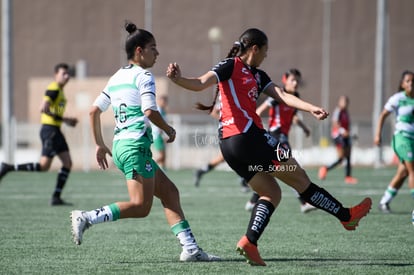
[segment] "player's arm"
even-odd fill
[[[389,115],[391,112],[385,109],[384,108],[380,115],[378,121],[374,138],[374,144],[379,146],[380,144],[381,146],[381,135],[383,126],[386,119]]]
[[[105,169],[109,167],[108,162],[106,158],[106,154],[108,154],[112,156],[110,149],[106,146],[103,137],[101,127],[101,121],[100,117],[102,112],[98,106],[92,106],[89,115],[90,113],[90,122],[92,129],[93,138],[96,145],[96,159],[100,168]]]
[[[210,71],[199,77],[193,78],[186,78],[181,75],[181,71],[177,63],[172,63],[168,66],[166,75],[175,83],[180,86],[186,89],[198,92],[203,90],[217,83],[217,78],[213,71]]]
[[[166,142],[170,143],[174,141],[176,136],[176,132],[174,128],[168,124],[157,110],[149,109],[148,109],[144,111],[145,116],[156,126],[161,129],[167,134],[169,138]]]
[[[291,94],[285,92],[279,87],[272,83],[270,83],[264,91],[264,93],[280,102],[281,102],[291,107],[304,111],[311,113],[316,119],[323,120],[330,114],[322,108],[314,105],[299,98]]]
[[[270,106],[266,100],[256,109],[256,111],[257,115],[261,116],[261,114],[270,108]]]
[[[303,122],[297,114],[296,113],[293,117],[293,123],[294,123],[300,127],[304,132],[307,138],[308,137],[310,136],[310,131],[309,129]]]
[[[51,104],[49,99],[45,98],[42,103],[40,111],[52,117],[57,121],[62,121],[70,126],[76,126],[76,125],[78,121],[76,118],[68,117],[64,117],[57,115],[59,114],[53,113],[50,109],[50,104]]]

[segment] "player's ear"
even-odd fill
[[[135,51],[135,55],[140,55],[142,53],[143,49],[139,46],[137,47],[136,47]]]

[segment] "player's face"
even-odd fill
[[[155,40],[153,40],[147,44],[146,45],[142,50],[140,56],[140,66],[144,68],[149,68],[153,66],[155,64],[157,56],[159,55],[159,53],[156,47],[156,43]]]
[[[407,93],[412,93],[413,91],[413,84],[414,86],[413,78],[414,76],[411,74],[406,74],[404,77],[402,84],[402,86]]]
[[[256,51],[255,62],[255,67],[261,66],[260,65],[267,56],[268,46],[267,44],[263,46]]]
[[[291,74],[286,78],[285,87],[286,91],[291,92],[293,92],[292,93],[296,91],[299,85],[299,81],[296,77],[296,76]]]
[[[67,70],[63,68],[59,68],[58,72],[55,75],[55,80],[58,84],[62,86],[62,87],[69,81],[70,77],[68,70]]]
[[[345,109],[348,107],[349,101],[348,103],[348,98],[344,96],[341,96],[339,99],[338,105],[341,109]]]

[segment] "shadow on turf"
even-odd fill
[[[370,266],[382,266],[401,267],[414,266],[414,263],[387,263],[388,259],[377,259],[373,260],[367,259],[354,259],[320,258],[308,258],[304,259],[292,258],[267,258],[262,259],[267,263],[272,262],[310,262],[315,263],[308,266],[314,265],[318,263],[337,262],[353,262],[353,265]],[[246,260],[241,258],[231,258],[229,259],[222,259],[221,263],[222,262],[246,262]]]

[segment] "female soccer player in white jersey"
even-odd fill
[[[96,159],[101,169],[105,169],[109,166],[105,155],[113,156],[114,163],[125,175],[130,201],[117,202],[89,211],[75,210],[71,212],[72,229],[73,239],[76,244],[81,245],[83,232],[92,225],[127,218],[144,218],[150,213],[154,195],[161,200],[167,221],[182,246],[180,261],[213,261],[220,260],[220,258],[206,253],[199,247],[191,231],[180,204],[179,192],[177,188],[158,166],[152,158],[150,147],[152,140],[150,121],[165,132],[169,138],[167,142],[173,142],[175,138],[175,130],[162,117],[157,109],[154,76],[146,69],[153,66],[159,54],[154,37],[150,32],[137,28],[134,23],[126,21],[125,28],[129,34],[126,40],[125,48],[129,64],[116,72],[109,80],[103,91],[96,99],[90,112],[94,140],[96,144]],[[116,124],[114,135],[112,152],[105,144],[102,136],[100,118],[101,113],[106,110],[112,105]]]
[[[379,118],[374,139],[374,143],[377,145],[381,145],[381,133],[386,118],[394,111],[396,115],[396,119],[395,130],[392,141],[392,146],[394,151],[400,162],[396,172],[379,203],[379,210],[387,214],[391,212],[389,205],[403,184],[405,179],[408,177],[408,183],[411,195],[414,199],[414,93],[413,89],[414,85],[414,73],[410,71],[403,71],[399,87],[399,92],[390,97],[385,105],[383,110]]]
[[[325,119],[329,114],[321,108],[306,102],[293,95],[284,92],[272,82],[267,74],[258,68],[267,55],[268,41],[266,34],[257,29],[248,29],[240,36],[239,40],[235,42],[226,59],[200,77],[188,78],[182,76],[179,66],[175,63],[169,65],[167,69],[167,76],[179,86],[194,91],[200,91],[218,83],[218,92],[220,96],[220,115],[219,140],[222,153],[229,166],[245,179],[254,191],[258,193],[260,197],[253,209],[246,233],[239,241],[237,245],[237,251],[244,255],[249,263],[255,265],[266,265],[258,252],[257,245],[259,239],[270,220],[271,216],[281,199],[281,190],[274,177],[278,178],[297,190],[303,199],[314,206],[325,211],[339,219],[346,230],[355,230],[359,220],[368,213],[372,203],[370,198],[366,198],[358,205],[351,208],[343,207],[341,203],[325,190],[311,182],[305,171],[301,168],[294,158],[289,158],[282,145],[264,129],[260,118],[256,112],[256,101],[261,91],[287,105],[310,113],[318,119]],[[212,110],[214,103],[210,106],[198,106],[202,109]]]

